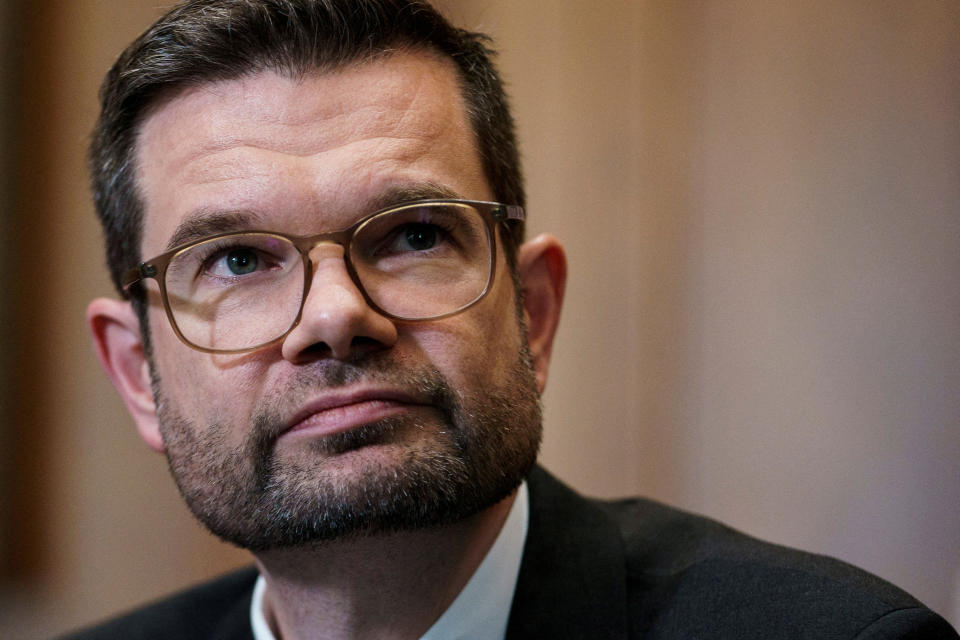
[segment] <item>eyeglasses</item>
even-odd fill
[[[445,318],[466,310],[484,297],[494,279],[496,259],[496,223],[524,219],[523,209],[515,205],[463,200],[424,200],[379,210],[343,230],[310,236],[293,236],[266,231],[226,232],[178,246],[127,271],[121,280],[124,290],[145,279],[156,279],[167,316],[177,336],[190,347],[208,353],[241,353],[261,348],[283,339],[299,323],[312,280],[313,266],[308,253],[319,244],[341,245],[348,274],[372,309],[393,320],[412,322]]]

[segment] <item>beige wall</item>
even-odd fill
[[[902,585],[957,622],[960,616],[960,131],[960,4],[930,2],[754,2],[668,3],[627,1],[520,3],[479,0],[453,9],[499,37],[517,111],[528,175],[534,228],[556,230],[570,248],[572,282],[548,394],[546,463],[579,487],[601,494],[641,492],[721,518],[756,535],[843,557]]]
[[[30,11],[23,11],[23,46],[30,52],[20,132],[27,164],[17,217],[30,219],[19,226],[28,244],[43,247],[43,260],[23,261],[20,274],[25,289],[45,301],[28,298],[22,301],[33,314],[27,345],[22,338],[13,350],[28,361],[16,361],[17,375],[25,371],[43,381],[20,386],[33,410],[23,410],[26,420],[14,428],[38,434],[39,470],[26,468],[17,488],[42,510],[41,529],[30,532],[41,539],[46,558],[37,575],[8,580],[0,593],[0,636],[7,638],[39,638],[132,605],[245,560],[244,556],[201,531],[184,508],[162,461],[140,442],[125,411],[96,362],[84,324],[84,306],[94,296],[112,294],[103,263],[101,241],[87,193],[84,160],[85,146],[96,112],[96,90],[103,75],[123,46],[159,15],[156,1],[130,2],[31,2]]]
[[[495,34],[515,104],[528,178],[533,229],[557,232],[569,248],[572,280],[547,395],[545,464],[586,492],[607,495],[643,493],[724,519],[750,533],[848,559],[908,588],[957,624],[960,616],[960,293],[960,4],[933,2],[712,2],[448,0],[444,5],[463,23]],[[43,129],[48,170],[43,186],[34,186],[46,224],[58,233],[44,248],[52,263],[43,273],[49,312],[36,315],[35,371],[48,383],[35,385],[42,423],[16,426],[43,430],[44,477],[35,499],[46,515],[48,567],[36,580],[9,584],[0,596],[0,636],[34,638],[137,602],[244,559],[215,542],[190,522],[159,460],[143,448],[93,358],[81,322],[86,299],[109,291],[85,189],[81,151],[94,114],[97,81],[123,44],[156,15],[155,1],[63,3],[43,14],[42,27],[52,51],[43,84],[47,99],[22,127]]]

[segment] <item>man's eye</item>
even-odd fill
[[[225,260],[227,269],[235,275],[243,275],[248,274],[256,270],[259,260],[256,252],[250,249],[245,248],[231,251],[227,255]]]
[[[394,249],[400,251],[408,250],[419,251],[423,251],[434,248],[440,239],[440,231],[437,227],[427,224],[410,224],[405,227],[398,236],[398,240]]]
[[[251,274],[269,268],[269,264],[262,252],[252,247],[237,247],[229,249],[225,249],[214,253],[205,260],[204,274],[220,278],[234,278]]]
[[[449,243],[448,233],[441,227],[435,224],[427,223],[408,223],[395,228],[384,241],[379,242],[380,248],[375,251],[380,256],[419,253],[438,249]]]

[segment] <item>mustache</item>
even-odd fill
[[[413,365],[384,352],[355,354],[341,360],[321,359],[298,371],[279,389],[268,395],[254,411],[247,445],[255,456],[263,456],[273,445],[284,429],[283,416],[288,415],[319,392],[334,390],[356,384],[380,384],[401,389],[435,407],[449,426],[456,423],[455,417],[462,413],[462,403],[443,374],[435,367],[421,364]],[[322,439],[317,446],[324,447]]]

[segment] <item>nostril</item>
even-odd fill
[[[341,359],[363,358],[373,353],[389,347],[384,343],[371,337],[363,336],[356,336],[351,339],[349,347],[349,354]],[[299,351],[298,359],[304,361],[318,360],[335,357],[334,349],[326,342],[318,341]]]
[[[351,348],[358,350],[369,350],[380,349],[385,346],[379,341],[371,337],[365,336],[355,336],[351,342]]]
[[[324,342],[318,342],[308,346],[308,347],[300,351],[301,358],[311,360],[329,357],[333,350]]]

